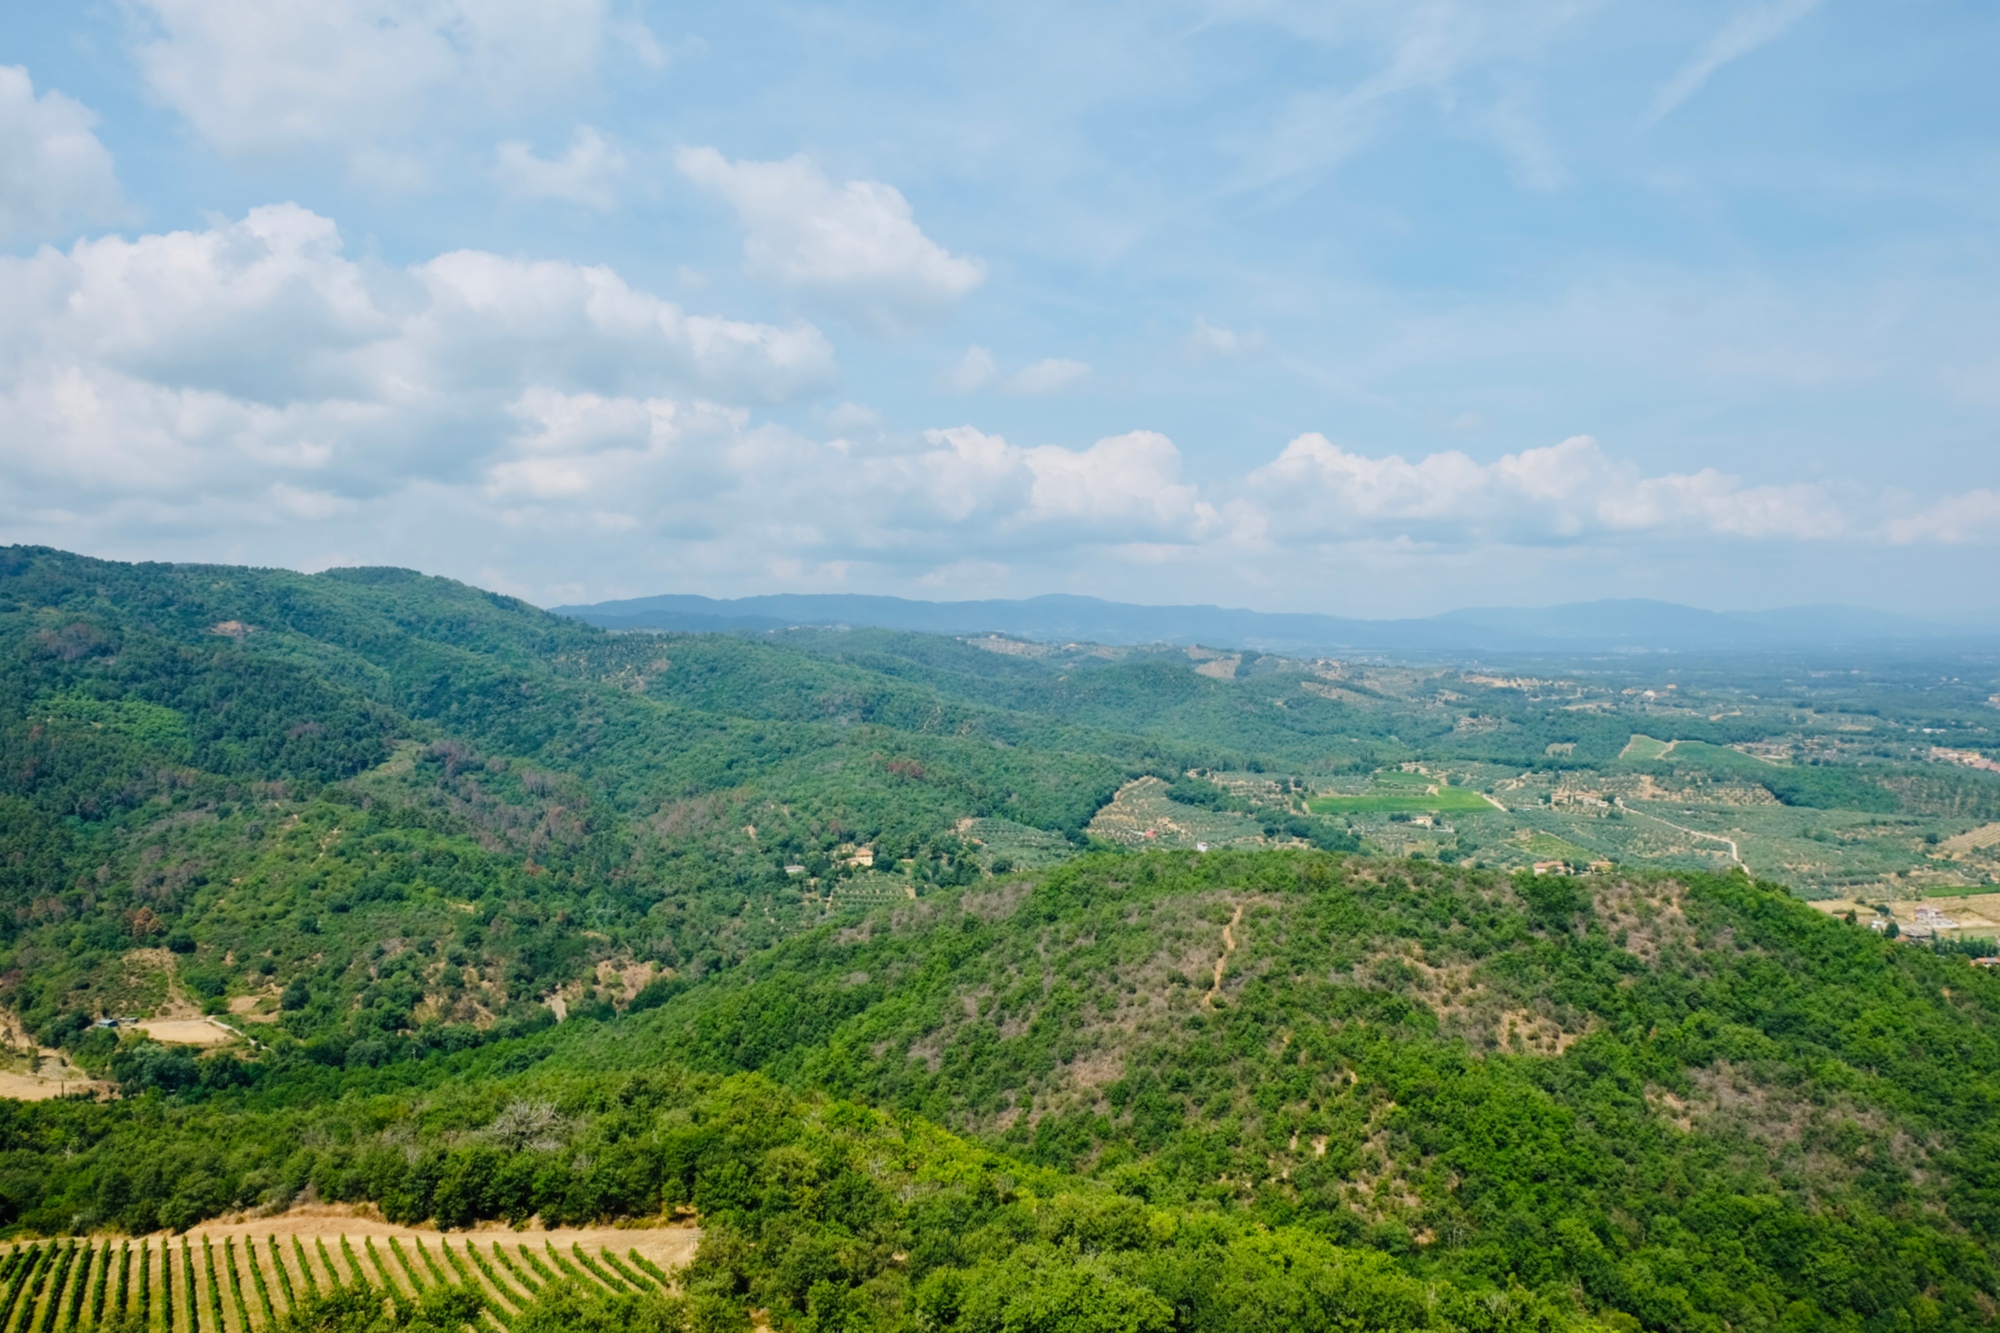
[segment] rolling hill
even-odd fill
[[[69,1095],[0,1102],[0,1239],[181,1232],[206,1219],[323,1204],[372,1209],[399,1225],[698,1223],[701,1248],[665,1295],[601,1267],[532,1281],[438,1268],[433,1313],[396,1306],[404,1326],[731,1328],[972,1330],[1982,1328],[2000,1305],[2000,977],[1967,963],[1977,940],[1914,948],[1809,906],[1696,847],[1642,842],[1651,809],[1683,823],[1738,809],[1937,877],[1959,832],[1996,818],[2000,778],[1927,757],[1937,735],[1984,746],[1986,681],[1765,680],[1644,686],[1644,677],[1537,678],[1145,645],[1036,646],[891,629],[621,634],[412,571],[129,565],[18,547],[0,551],[0,1004],[14,1033],[5,1086]],[[0,1255],[0,1297],[39,1328],[109,1306],[81,1285],[112,1251],[57,1243]],[[367,1322],[267,1292],[228,1306],[209,1277],[216,1333]],[[1619,838],[1622,864],[1592,875],[1527,873],[1545,841]]]

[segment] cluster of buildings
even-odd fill
[[[1551,874],[1556,875],[1567,875],[1577,873],[1569,862],[1558,860],[1536,861],[1532,868],[1535,875]],[[1611,871],[1614,867],[1614,863],[1607,859],[1599,859],[1588,862],[1584,873],[1602,873]]]

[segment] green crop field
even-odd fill
[[[1668,752],[1670,743],[1643,734],[1633,734],[1618,755],[1619,759],[1643,762],[1656,761]]]
[[[1408,813],[1442,813],[1491,809],[1491,803],[1479,792],[1457,787],[1437,786],[1434,791],[1403,784],[1393,784],[1366,794],[1315,797],[1307,803],[1312,813],[1332,815]]]

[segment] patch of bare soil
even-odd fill
[[[421,1236],[434,1240],[440,1233],[435,1227],[413,1227],[387,1223],[371,1210],[342,1205],[306,1205],[267,1217],[242,1216],[205,1222],[186,1233],[194,1239],[289,1237],[349,1237],[358,1243],[363,1237],[411,1239]],[[618,1255],[631,1248],[664,1269],[682,1267],[692,1260],[701,1235],[700,1227],[687,1222],[649,1226],[540,1229],[534,1226],[518,1232],[497,1222],[449,1235],[532,1243],[538,1248],[547,1240],[565,1252],[573,1242],[588,1250],[607,1249]]]
[[[38,1045],[12,1009],[0,1008],[0,1098],[28,1101],[45,1100],[84,1091],[103,1096],[113,1090],[114,1085],[95,1081],[85,1072],[71,1064],[62,1051]]]
[[[154,1040],[164,1043],[208,1047],[225,1045],[238,1039],[239,1034],[212,1019],[204,1017],[192,1019],[155,1019],[142,1021],[136,1025],[137,1030]]]
[[[278,1006],[278,996],[274,993],[261,995],[245,995],[232,998],[228,1003],[228,1009],[234,1019],[241,1022],[262,1023],[276,1023],[283,1017]]]
[[[616,991],[622,1001],[630,1002],[660,971],[652,961],[604,960],[597,965],[596,973],[600,991]]]
[[[74,1077],[65,1077],[52,1074],[30,1074],[0,1071],[0,1098],[25,1101],[47,1100],[86,1091],[98,1096],[107,1095],[115,1089],[114,1084],[92,1080],[80,1071],[66,1068],[63,1073]]]

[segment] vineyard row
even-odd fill
[[[573,1242],[566,1255],[546,1239],[539,1251],[530,1244],[437,1239],[355,1237],[326,1238],[225,1236],[220,1238],[101,1241],[70,1239],[18,1246],[0,1253],[0,1333],[78,1333],[86,1328],[131,1333],[266,1333],[288,1311],[337,1287],[360,1285],[406,1298],[438,1285],[468,1287],[483,1296],[488,1318],[502,1330],[547,1284],[563,1280],[618,1293],[665,1290],[666,1272],[632,1249],[623,1260],[604,1248],[593,1257]]]

